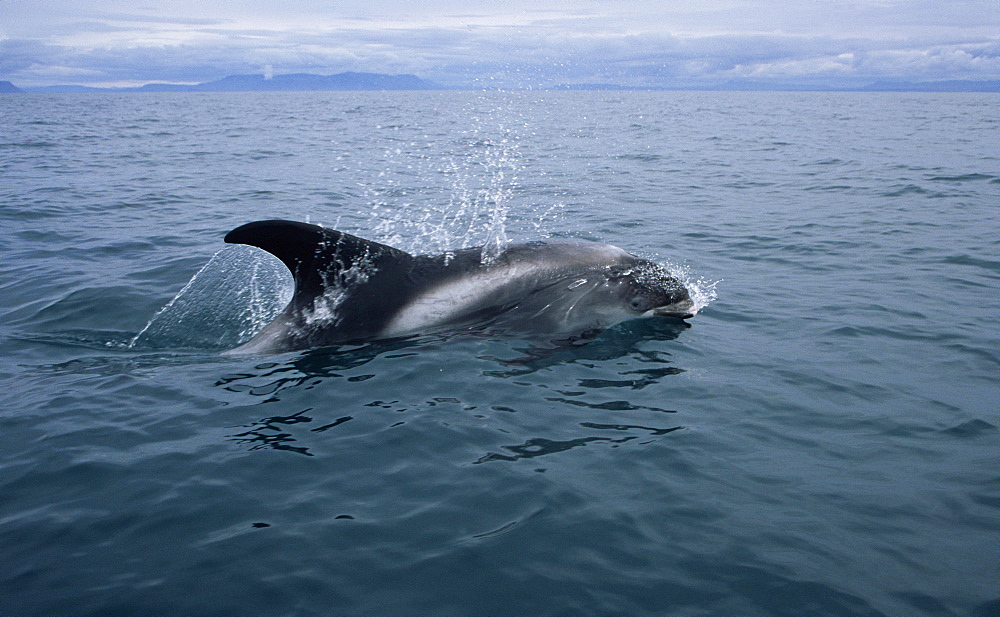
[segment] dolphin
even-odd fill
[[[295,290],[287,308],[248,342],[232,351],[240,353],[272,353],[328,345],[400,338],[451,330],[492,331],[556,336],[572,342],[629,319],[650,316],[690,319],[696,311],[686,287],[661,266],[608,244],[570,241],[539,241],[509,245],[494,259],[485,258],[482,248],[464,248],[437,255],[415,255],[343,232],[301,222],[270,220],[247,223],[226,234],[224,242],[258,247],[277,257],[293,275]]]

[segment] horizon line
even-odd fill
[[[17,86],[9,80],[0,80],[0,93],[162,93],[302,91],[606,91],[709,91],[852,92],[1000,92],[1000,79],[986,80],[956,79],[917,81],[907,78],[875,78],[863,84],[817,83],[814,78],[796,79],[733,79],[702,84],[680,83],[669,85],[631,85],[616,83],[560,83],[544,86],[487,87],[472,85],[444,86],[411,74],[394,74],[347,71],[333,74],[301,73],[286,73],[274,75],[263,73],[239,73],[208,81],[195,83],[153,81],[133,86],[92,86],[81,84],[56,84],[41,86]],[[256,86],[274,84],[274,88]]]

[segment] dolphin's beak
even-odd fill
[[[680,319],[687,319],[693,317],[697,312],[694,308],[694,303],[690,300],[683,300],[673,304],[653,309],[653,315],[663,317],[670,317]]]

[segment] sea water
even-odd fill
[[[1000,301],[1000,104],[989,94],[638,92],[368,92],[352,93],[9,95],[0,102],[0,615],[181,615],[974,615],[1000,615]],[[511,241],[566,237],[607,242],[685,272],[703,307],[688,328],[672,320],[640,320],[613,327],[586,345],[540,353],[529,341],[452,334],[255,357],[224,354],[264,325],[288,299],[290,279],[280,264],[256,250],[222,244],[228,229],[268,217],[316,222],[420,254],[481,245],[488,259]]]

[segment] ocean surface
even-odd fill
[[[998,616],[1000,602],[1000,98],[991,94],[639,92],[330,92],[313,93],[8,95],[0,104],[0,616],[367,616],[371,615],[888,616]],[[266,217],[311,221],[424,254],[494,241],[573,237],[611,243],[680,271],[704,306],[687,327],[673,320],[637,320],[609,329],[587,345],[541,352],[531,341],[459,333],[263,356],[225,354],[265,324],[288,298],[289,274],[262,251],[222,243],[227,230]]]

